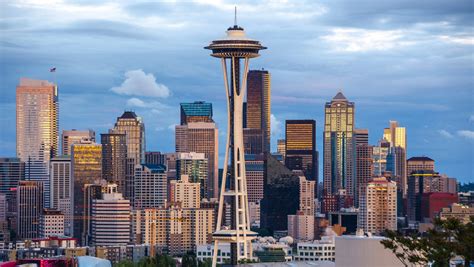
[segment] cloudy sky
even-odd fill
[[[224,147],[225,119],[225,95],[219,62],[203,49],[210,41],[224,35],[225,29],[233,23],[233,8],[238,5],[238,24],[246,29],[247,34],[267,46],[261,57],[251,62],[251,69],[269,69],[272,75],[272,139],[283,138],[285,119],[316,119],[318,148],[322,152],[323,105],[340,90],[356,105],[356,126],[370,130],[370,143],[376,144],[389,120],[396,120],[408,130],[408,156],[426,155],[435,159],[437,170],[464,181],[474,181],[474,30],[473,1],[466,0],[381,1],[377,0],[275,1],[228,1],[210,0],[151,2],[81,0],[77,1],[45,0],[3,0],[0,4],[0,156],[15,156],[15,88],[21,76],[58,81],[60,96],[60,129],[93,129],[99,134],[107,131],[124,110],[134,110],[146,122],[147,150],[174,151],[174,125],[179,122],[179,103],[197,100],[213,102],[215,118],[220,128],[220,147]],[[54,77],[49,71],[51,67],[58,68]]]

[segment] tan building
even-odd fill
[[[419,157],[412,157],[407,160],[407,175],[410,175],[412,172],[417,171],[435,171],[435,161],[428,157],[423,156]]]
[[[309,241],[314,240],[315,231],[315,224],[314,216],[305,214],[299,210],[296,215],[288,215],[288,235],[292,237],[297,241]]]
[[[62,155],[70,155],[71,151],[71,146],[74,144],[85,142],[96,142],[95,136],[95,132],[92,130],[79,130],[73,129],[71,130],[63,130],[61,136],[61,147]]]
[[[389,142],[390,142],[390,150],[389,155],[392,159],[392,163],[387,166],[388,170],[392,171],[392,176],[397,183],[398,188],[402,191],[404,196],[407,194],[407,167],[406,154],[407,148],[406,127],[400,127],[397,121],[390,121],[390,127],[384,129],[383,138]]]
[[[86,207],[84,201],[84,184],[98,184],[102,177],[102,152],[101,145],[90,142],[82,142],[84,143],[73,144],[71,151],[71,171],[74,191],[73,189],[74,231],[74,236],[80,240],[83,232],[83,222],[84,210]]]
[[[134,225],[135,239],[139,239],[141,243],[149,245],[157,249],[168,249],[171,255],[179,255],[195,249],[197,245],[206,244],[210,243],[212,239],[212,235],[214,228],[214,209],[183,209],[176,203],[171,203],[165,209],[147,209],[135,212]]]
[[[450,206],[451,207],[443,208],[442,209],[439,215],[440,219],[444,220],[448,218],[453,217],[459,219],[462,223],[466,224],[470,222],[470,217],[474,215],[474,207],[470,207],[465,205],[455,203]]]
[[[380,233],[387,229],[392,230],[397,230],[397,186],[395,182],[389,181],[384,177],[375,178],[370,181],[365,189],[361,191],[358,221],[358,228],[362,229],[366,232],[370,232],[376,234]]]
[[[303,214],[307,215],[314,216],[315,212],[315,181],[309,181],[303,176],[299,176],[300,182],[300,187],[299,185],[300,193],[299,209]]]
[[[44,185],[44,205],[49,208],[49,162],[51,157],[56,157],[58,150],[58,116],[59,118],[58,93],[57,86],[50,82],[42,80],[35,80],[22,77],[16,91],[16,145],[17,157],[23,162],[25,162],[25,179],[30,180],[41,181]]]
[[[205,197],[208,198],[217,198],[219,193],[218,182],[218,130],[215,123],[201,122],[194,123],[189,123],[185,125],[177,125],[175,131],[176,153],[189,152],[204,153],[208,161],[208,191]]]
[[[200,208],[200,183],[195,183],[189,182],[189,175],[181,175],[180,180],[174,180],[170,181],[170,202],[177,202],[181,203],[181,208]]]
[[[277,153],[281,154],[283,157],[284,158],[285,158],[286,146],[286,140],[284,139],[278,139],[277,142]]]
[[[204,153],[188,152],[190,153],[177,153],[176,166],[176,175],[178,180],[184,175],[188,176],[188,181],[191,182],[196,183],[196,182],[201,184],[200,189],[200,198],[207,198],[209,190],[208,183],[208,170],[209,172],[208,163],[208,159],[206,158]]]
[[[48,209],[44,209],[40,217],[40,225],[39,229],[41,238],[46,238],[56,236],[64,236],[65,228],[64,229],[65,221],[65,216],[61,211],[57,210]]]

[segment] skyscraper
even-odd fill
[[[353,102],[349,102],[342,92],[338,92],[331,102],[325,104],[324,145],[324,196],[335,196],[341,190],[345,190],[348,198],[354,197],[354,159],[353,139],[354,123],[354,110],[355,106]]]
[[[404,197],[406,195],[407,185],[406,153],[407,149],[406,131],[406,127],[400,127],[397,121],[390,121],[390,127],[384,129],[383,138],[390,142],[390,150],[389,152],[391,160],[391,164],[389,167],[393,177],[397,183],[398,189],[402,192]]]
[[[285,158],[286,154],[285,155],[286,151],[286,140],[284,139],[278,139],[277,142],[277,153],[278,153],[283,156],[283,160]]]
[[[207,103],[203,101],[196,101],[192,103],[180,103],[180,114],[181,120],[180,125],[185,125],[189,123],[198,122],[206,122],[210,123],[214,122],[213,117],[212,119],[213,114],[212,103]]]
[[[17,193],[17,217],[18,215],[17,224],[17,233],[19,239],[26,239],[37,238],[39,235],[40,215],[43,209],[43,183],[40,181],[20,181],[20,182],[16,191]]]
[[[164,154],[158,151],[149,151],[145,152],[145,164],[158,165],[166,165],[166,154]]]
[[[397,230],[397,186],[395,182],[389,181],[384,177],[375,178],[367,184],[361,192],[360,205],[360,210],[358,218],[358,228],[364,229],[364,232],[369,232],[379,234],[386,230]]]
[[[368,129],[355,129],[354,132],[355,154],[355,158],[356,162],[355,167],[355,187],[354,194],[355,206],[358,207],[359,203],[359,199],[360,193],[370,180],[371,180],[373,172],[373,154],[372,156],[373,148],[368,143]]]
[[[248,201],[258,203],[263,197],[264,191],[263,187],[264,181],[264,161],[265,155],[263,154],[256,155],[250,154],[245,155],[246,173],[247,185]]]
[[[228,28],[226,37],[222,39],[213,41],[205,49],[212,50],[211,56],[221,59],[224,76],[225,88],[228,107],[228,125],[227,144],[224,163],[223,178],[220,191],[224,192],[227,178],[227,169],[230,161],[230,190],[225,193],[231,199],[232,222],[229,230],[221,230],[221,221],[223,213],[224,195],[220,193],[218,218],[217,222],[216,231],[213,236],[214,242],[213,267],[217,262],[218,242],[230,243],[231,249],[231,264],[236,265],[240,259],[252,259],[252,251],[251,240],[255,238],[257,234],[250,230],[247,193],[246,189],[245,166],[243,135],[243,102],[247,87],[248,67],[250,58],[258,57],[259,50],[266,49],[258,41],[247,38],[244,29],[238,26],[235,22],[233,27]],[[227,60],[230,64],[230,79],[228,80]],[[243,69],[241,78],[241,60],[243,60]],[[217,178],[216,183],[215,189],[217,189]]]
[[[25,163],[18,158],[0,158],[0,194],[4,194],[6,197],[7,209],[6,213],[8,224],[9,229],[15,230],[17,225],[16,221],[17,217],[17,204],[16,189],[19,185],[19,181],[24,180],[25,176]]]
[[[435,162],[434,160],[430,158],[425,156],[420,156],[422,157],[412,157],[407,160],[407,175],[409,176],[412,172],[417,171],[435,171]]]
[[[73,236],[73,186],[71,170],[71,160],[70,156],[57,156],[59,157],[52,158],[50,162],[50,176],[51,196],[50,204],[51,208],[60,211],[64,217],[64,235],[69,236]]]
[[[318,182],[318,169],[317,162],[316,139],[316,122],[313,120],[287,120],[285,130],[286,139],[285,149],[286,147],[285,156],[285,165],[291,170],[301,170],[308,180],[312,180]]]
[[[179,180],[174,180],[170,181],[170,202],[180,203],[181,207],[186,209],[189,208],[200,208],[201,199],[200,194],[200,188],[201,184],[197,182],[189,182],[189,175],[182,175]]]
[[[101,199],[92,199],[92,215],[91,219],[92,233],[92,244],[96,246],[126,246],[130,241],[131,210],[130,201],[123,198],[122,194],[117,191],[117,185],[113,184],[108,184],[106,188],[106,192],[102,194]]]
[[[209,190],[208,189],[208,161],[205,157],[205,153],[199,153],[192,152],[188,153],[179,153],[176,162],[176,175],[179,180],[183,175],[187,175],[190,182],[196,183],[200,183],[200,198],[212,198],[213,196],[208,194]]]
[[[102,199],[102,194],[106,189],[106,184],[105,180],[103,180],[94,184],[85,184],[83,188],[84,188],[83,198],[84,200],[84,206],[82,210],[83,218],[81,227],[82,231],[79,235],[82,236],[82,241],[81,241],[83,245],[90,245],[92,241],[92,204],[94,199]]]
[[[22,161],[26,163],[25,167],[26,179],[29,180],[42,181],[44,185],[45,201],[45,206],[49,207],[49,159],[57,155],[58,149],[58,116],[59,110],[57,86],[47,81],[21,78],[16,91],[16,140],[17,156]]]
[[[315,190],[316,186],[315,181],[307,180],[305,176],[300,176],[299,179],[299,211],[303,212],[303,214],[307,215],[314,216],[315,212]]]
[[[175,131],[176,139],[176,152],[179,153],[190,153],[189,152],[204,153],[205,157],[208,161],[208,179],[207,177],[208,184],[207,195],[216,199],[218,195],[218,130],[215,123],[205,122],[195,122],[193,123],[189,123],[185,125],[177,125]]]
[[[381,140],[380,140],[377,146],[373,146],[373,151],[372,151],[374,166],[373,172],[373,176],[377,177],[381,177],[386,170],[387,166],[387,157],[389,153],[390,149],[390,143],[383,139]]]
[[[135,166],[134,183],[133,187],[134,191],[134,198],[132,198],[132,204],[135,209],[156,208],[164,206],[167,198],[167,181],[166,170],[165,166],[161,165],[153,165],[141,164]]]
[[[118,191],[123,194],[126,188],[126,184],[127,156],[126,134],[123,134],[110,132],[106,134],[101,134],[102,156],[102,178],[109,182],[115,183],[118,187]]]
[[[84,209],[86,209],[84,195],[84,186],[87,184],[99,184],[102,178],[102,149],[101,145],[90,142],[86,143],[73,144],[71,151],[71,161],[73,188],[73,195],[74,203],[73,207],[74,211],[74,237],[81,240],[84,229],[83,228],[83,223]]]
[[[270,144],[271,128],[270,124],[271,108],[271,74],[266,70],[250,70],[247,77],[247,89],[246,122],[246,128],[253,129],[259,129],[262,137],[261,140],[261,150],[250,154],[257,154],[265,152],[270,152]],[[249,133],[244,131],[244,135]]]
[[[140,164],[144,163],[145,159],[145,148],[146,150],[145,141],[145,126],[141,118],[136,115],[134,111],[125,111],[117,120],[113,129],[113,133],[120,133],[126,135],[127,157],[127,165],[125,183],[125,189],[123,193],[124,198],[129,199],[133,198],[133,184],[134,168],[136,164]]]
[[[61,136],[61,147],[62,155],[70,155],[71,151],[71,146],[74,144],[84,142],[94,142],[96,141],[95,136],[95,132],[92,130],[79,130],[74,129],[70,130],[63,130]]]

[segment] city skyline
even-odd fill
[[[303,12],[299,4],[274,3],[265,11],[262,4],[237,3],[239,10],[239,24],[249,30],[249,34],[273,47],[264,58],[255,60],[250,69],[265,69],[272,73],[272,151],[276,151],[276,140],[284,137],[284,122],[288,119],[316,119],[317,151],[322,152],[322,132],[324,105],[341,89],[348,98],[357,104],[356,128],[369,128],[369,144],[376,145],[389,120],[396,120],[407,129],[408,157],[425,155],[437,161],[437,171],[457,178],[462,182],[472,181],[473,142],[472,81],[468,55],[472,53],[473,41],[466,28],[472,19],[467,17],[468,2],[451,6],[447,3],[438,4],[397,4],[403,15],[395,15],[390,4],[365,2],[352,10],[347,3],[308,5]],[[220,26],[231,24],[234,3],[149,4],[148,9],[157,13],[146,13],[144,4],[129,6],[120,3],[93,5],[86,1],[76,4],[59,2],[51,5],[30,5],[19,3],[1,3],[8,14],[6,28],[2,29],[8,41],[0,44],[4,69],[1,86],[1,97],[2,127],[0,145],[3,156],[15,156],[15,89],[21,76],[58,82],[60,104],[59,121],[60,130],[92,128],[97,134],[106,133],[124,110],[135,110],[147,126],[147,151],[173,152],[174,125],[179,124],[179,103],[203,100],[213,104],[215,120],[219,126],[220,167],[222,163],[226,129],[225,101],[220,74],[214,70],[220,67],[202,52],[202,45],[219,33],[224,34]],[[88,15],[71,15],[70,10],[91,11],[92,5],[96,10],[109,11],[109,16],[101,20],[93,20],[95,12]],[[55,20],[45,20],[35,26],[31,24],[38,12],[58,12]],[[287,40],[296,39],[302,48],[294,53],[286,53]],[[210,14],[204,19],[195,15],[204,8],[222,11],[219,15]],[[129,94],[135,82],[144,82],[143,90]],[[133,17],[145,16],[133,23],[122,22],[124,17]],[[39,38],[40,33],[55,39],[54,44],[47,38]],[[435,50],[423,53],[427,44]],[[165,14],[157,12],[163,7],[168,8]],[[51,67],[57,67],[56,73],[48,73]],[[199,32],[191,29],[193,24],[200,28]],[[172,19],[170,14],[180,14],[177,19]],[[123,55],[123,60],[117,61],[116,55]],[[162,29],[158,33],[152,32],[155,27]],[[24,23],[12,24],[15,19]],[[359,16],[361,9],[367,16]],[[272,12],[279,13],[277,17],[271,16]],[[306,21],[315,26],[305,26]],[[88,49],[80,50],[87,43]],[[152,54],[157,60],[149,60]],[[193,67],[186,68],[190,61]],[[352,17],[353,24],[347,24]],[[262,16],[254,19],[259,12]]]

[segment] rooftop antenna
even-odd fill
[[[234,16],[234,25],[237,26],[237,8],[235,5]]]

